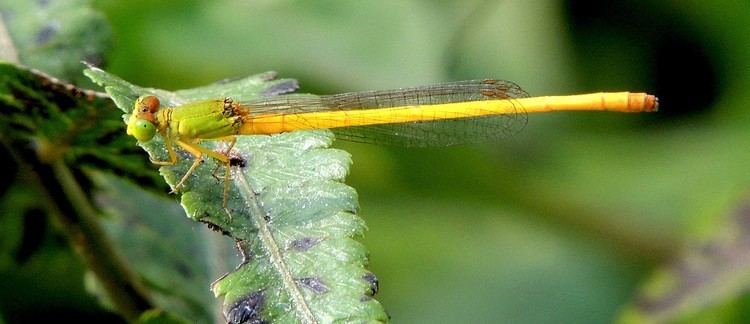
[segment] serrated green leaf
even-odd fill
[[[243,248],[245,260],[237,269],[218,280],[213,286],[214,294],[224,297],[224,314],[229,322],[266,321],[287,322],[388,321],[382,306],[372,296],[377,290],[377,278],[364,268],[368,259],[366,249],[352,238],[363,234],[365,224],[356,214],[358,206],[356,191],[342,183],[351,162],[348,153],[328,148],[333,140],[332,132],[322,130],[286,133],[272,136],[239,136],[231,155],[241,165],[232,168],[227,210],[223,208],[223,170],[215,161],[208,159],[191,175],[182,191],[181,202],[190,218],[210,224],[238,240]],[[263,95],[278,95],[296,88],[294,80],[274,80],[274,74],[267,73],[199,88],[174,92],[136,87],[99,69],[91,68],[84,73],[105,88],[124,112],[129,113],[137,96],[148,94],[157,95],[164,106],[174,106],[201,99],[229,97],[240,101]],[[176,165],[161,167],[160,172],[172,187],[177,183],[193,162],[190,154],[178,150],[179,160]],[[162,138],[158,137],[146,143],[139,143],[155,161],[167,158]],[[201,145],[217,151],[226,149],[226,143],[219,141],[202,141]]]
[[[641,288],[631,305],[624,309],[619,318],[619,323],[669,323],[688,320],[697,315],[743,295],[750,286],[750,202],[746,201],[720,223],[708,238],[687,247],[677,259],[656,270]]]
[[[0,1],[0,24],[4,25],[11,39],[4,43],[3,55],[16,57],[0,57],[0,59],[14,61],[35,68],[62,79],[73,81],[85,81],[80,74],[80,60],[100,64],[103,60],[103,54],[110,48],[111,36],[110,26],[102,14],[92,9],[88,0],[34,1]]]

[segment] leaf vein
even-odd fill
[[[284,286],[294,302],[294,304],[304,323],[317,323],[317,322],[307,302],[304,298],[297,284],[283,259],[282,253],[268,226],[268,221],[263,217],[264,213],[257,200],[254,192],[247,181],[244,177],[238,177],[238,181],[242,190],[246,193],[247,205],[251,210],[251,214],[258,227],[258,236],[261,240],[269,255],[271,262],[280,274]]]

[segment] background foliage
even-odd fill
[[[370,229],[364,241],[370,250],[371,268],[382,283],[378,298],[396,322],[599,322],[620,320],[664,319],[732,321],[747,315],[747,265],[726,260],[742,260],[747,193],[750,175],[745,166],[750,154],[746,147],[750,76],[750,39],[744,28],[750,20],[750,5],[733,1],[696,1],[662,2],[629,0],[607,1],[381,1],[377,2],[327,1],[93,1],[112,24],[113,48],[103,62],[111,72],[137,84],[170,89],[189,88],[220,79],[272,70],[300,80],[303,92],[324,93],[418,85],[442,81],[489,77],[513,80],[535,95],[611,90],[648,91],[661,98],[661,112],[650,115],[626,115],[593,113],[532,115],[524,132],[501,142],[453,148],[405,149],[338,142],[355,160],[347,183],[359,192],[361,212]],[[107,316],[82,288],[82,268],[51,225],[30,234],[11,231],[37,218],[3,216],[1,225],[20,240],[4,236],[3,251],[16,256],[32,242],[36,252],[21,266],[8,266],[18,259],[4,258],[1,292],[0,313],[7,320],[36,318],[39,309],[73,318]],[[185,218],[173,216],[174,222],[190,222]],[[15,191],[5,191],[8,202]]]

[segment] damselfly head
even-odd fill
[[[157,97],[150,95],[146,95],[138,98],[135,102],[134,109],[128,121],[127,134],[132,136],[141,141],[149,141],[155,136],[156,130],[156,121],[155,114],[158,110],[160,105],[159,99]]]

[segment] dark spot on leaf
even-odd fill
[[[264,215],[263,216],[263,217],[266,222],[270,222],[271,220],[271,219],[270,215],[266,214]]]
[[[23,232],[21,237],[21,241],[14,255],[14,259],[20,264],[21,264],[28,260],[32,255],[38,251],[42,244],[47,225],[47,219],[46,214],[42,210],[34,208],[26,211],[23,218]]]
[[[312,237],[303,237],[305,238],[298,239],[293,241],[290,245],[290,247],[298,251],[299,251],[303,252],[308,250],[314,246],[321,241],[322,241],[322,238]]]
[[[263,308],[264,296],[263,291],[255,292],[240,300],[231,307],[229,311],[224,314],[225,318],[229,324],[254,324],[269,323],[261,317],[261,312]]]
[[[49,23],[44,25],[40,31],[36,34],[35,38],[35,42],[39,45],[43,45],[50,41],[54,37],[58,30],[58,26],[53,23]]]
[[[41,7],[43,8],[48,6],[49,5],[51,1],[49,0],[37,0],[37,4]]]
[[[230,166],[243,168],[246,167],[247,161],[244,159],[245,158],[232,156],[229,161]]]
[[[364,275],[363,275],[362,279],[369,283],[370,287],[369,291],[365,292],[368,294],[373,297],[379,290],[379,282],[376,276],[372,273],[369,272]]]
[[[313,277],[303,278],[297,279],[297,282],[302,286],[309,289],[317,294],[323,294],[329,291],[329,289],[319,278]]]

